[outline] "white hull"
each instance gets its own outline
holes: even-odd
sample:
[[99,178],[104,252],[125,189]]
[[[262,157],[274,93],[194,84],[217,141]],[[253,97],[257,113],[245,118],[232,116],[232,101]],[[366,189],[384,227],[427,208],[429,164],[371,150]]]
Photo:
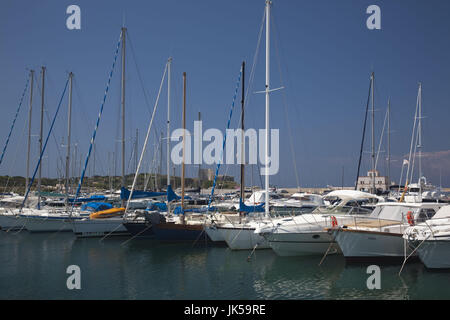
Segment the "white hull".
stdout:
[[123,224],[123,218],[111,218],[109,219],[86,219],[78,220],[73,222],[73,231],[77,237],[102,237],[107,235],[112,236],[116,236],[120,235],[122,236],[131,234],[127,230]]
[[216,227],[209,226],[205,226],[205,231],[212,242],[225,242],[225,239],[222,232]]
[[[405,256],[405,243],[402,234],[375,232],[370,232],[359,230],[349,230],[347,231],[339,230],[336,236],[336,240],[343,254],[346,258],[381,258],[385,257],[390,258],[399,258]],[[406,254],[412,253],[407,244],[406,243]]]
[[268,235],[269,244],[276,254],[280,256],[296,256],[319,255],[324,255],[328,251],[329,254],[341,252],[339,247],[331,235],[326,232],[320,231],[316,232],[296,233],[273,233]]
[[20,217],[21,224],[24,225],[27,230],[31,232],[65,232],[72,231],[73,225],[73,219],[63,218],[33,217]]
[[256,249],[270,249],[269,243],[267,242],[265,238],[254,232],[256,228],[222,227],[218,227],[218,229],[222,234],[224,239],[228,246],[232,250],[253,250],[256,246]]
[[427,268],[434,269],[450,269],[450,240],[441,240],[437,241],[427,240],[418,248],[418,254],[420,259],[424,264]]
[[14,215],[0,215],[0,228],[5,231],[14,230],[27,229],[23,227],[23,224],[18,216]]

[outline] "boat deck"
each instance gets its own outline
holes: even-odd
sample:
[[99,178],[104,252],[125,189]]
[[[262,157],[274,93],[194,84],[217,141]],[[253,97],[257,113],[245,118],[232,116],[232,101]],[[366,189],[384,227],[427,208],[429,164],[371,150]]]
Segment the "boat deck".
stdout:
[[372,220],[368,219],[366,220],[357,221],[354,223],[346,224],[344,225],[348,228],[381,228],[391,226],[401,225],[402,223],[398,221],[386,220]]

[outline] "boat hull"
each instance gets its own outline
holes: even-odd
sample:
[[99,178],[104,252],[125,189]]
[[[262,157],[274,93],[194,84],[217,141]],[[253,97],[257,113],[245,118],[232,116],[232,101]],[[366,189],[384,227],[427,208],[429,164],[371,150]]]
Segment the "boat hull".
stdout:
[[418,249],[418,254],[420,259],[428,269],[450,269],[450,240],[442,241],[443,240],[436,241],[430,240],[426,240]]
[[73,222],[73,231],[77,237],[92,237],[115,236],[129,236],[130,234],[127,229],[123,224],[123,219],[121,218],[113,219],[115,218],[109,218],[107,219],[84,219]]
[[153,231],[156,239],[162,241],[196,241],[201,242],[210,240],[206,232],[204,231],[203,224],[192,224],[170,223],[159,223],[153,225]]
[[20,218],[16,215],[0,215],[0,226],[1,230],[6,231],[22,230],[26,230]]
[[316,232],[296,233],[275,233],[268,236],[269,245],[278,256],[298,256],[319,255],[323,255],[328,251],[329,254],[336,253],[341,253],[340,248],[334,240],[333,236],[326,232],[320,231]]
[[36,233],[39,232],[71,232],[73,229],[73,219],[56,217],[20,217],[21,224],[25,225],[26,229],[30,232]]
[[205,226],[205,231],[212,242],[225,242],[225,239],[222,233],[217,227],[209,226]]
[[151,238],[151,239],[155,238],[155,233],[154,233],[152,224],[147,222],[129,222],[131,221],[123,223],[123,224],[126,229],[131,235],[132,237],[141,238]]
[[254,232],[256,228],[222,227],[218,227],[218,230],[221,232],[224,239],[228,246],[232,250],[243,250],[264,249],[270,249],[269,243],[265,238]]
[[[381,232],[374,232],[359,230],[341,230],[336,233],[336,240],[345,258],[352,259],[382,259],[384,258],[399,259],[399,261],[405,257],[405,242],[402,237],[402,234]],[[410,255],[411,251],[408,245],[406,245],[406,255]]]

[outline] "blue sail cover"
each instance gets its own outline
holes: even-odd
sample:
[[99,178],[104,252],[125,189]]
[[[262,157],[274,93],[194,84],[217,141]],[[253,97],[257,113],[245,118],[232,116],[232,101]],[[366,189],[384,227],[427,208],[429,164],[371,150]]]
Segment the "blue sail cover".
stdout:
[[94,212],[106,210],[113,208],[113,207],[111,204],[103,202],[91,202],[86,204],[85,203],[82,207],[82,210],[90,211]]
[[248,213],[259,212],[263,212],[265,211],[264,207],[265,203],[259,204],[260,205],[249,206],[245,205],[242,201],[242,199],[240,199],[239,211],[242,212]]
[[167,204],[163,202],[156,202],[154,203],[150,203],[147,208],[147,210],[155,210],[164,212],[167,211]]
[[[163,192],[156,192],[137,190],[133,190],[133,194],[131,199],[137,199],[148,198],[164,196],[167,194]],[[120,198],[123,199],[128,200],[130,195],[130,191],[122,186],[121,191],[121,193]]]
[[[170,202],[174,200],[179,200],[182,198],[176,194],[173,190],[171,186],[172,185],[168,185],[167,190],[167,200]],[[183,198],[190,200],[188,199],[193,199],[191,197],[187,196],[186,196]]]
[[89,198],[76,198],[76,202],[75,200],[74,198],[69,198],[68,201],[69,203],[73,203],[74,202],[78,203],[87,202],[97,201],[106,200],[106,196],[100,195],[94,195]]
[[201,208],[197,208],[185,209],[184,212],[181,206],[179,206],[175,208],[173,213],[176,214],[181,214],[190,212],[195,213],[204,213],[208,211],[215,211],[216,209],[215,207],[211,207],[208,209],[207,207]]

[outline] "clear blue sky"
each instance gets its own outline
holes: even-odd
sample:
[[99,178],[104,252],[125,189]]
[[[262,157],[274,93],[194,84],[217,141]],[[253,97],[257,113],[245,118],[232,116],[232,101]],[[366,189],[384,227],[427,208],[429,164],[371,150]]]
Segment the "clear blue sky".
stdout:
[[[450,107],[449,49],[450,21],[450,2],[443,0],[421,1],[403,0],[387,1],[342,0],[275,0],[273,6],[272,61],[272,87],[285,86],[286,106],[281,92],[272,94],[271,113],[271,127],[280,129],[281,168],[279,174],[271,178],[271,183],[280,186],[297,186],[292,158],[293,151],[301,186],[341,185],[342,166],[345,173],[344,185],[352,185],[355,178],[370,74],[374,70],[376,81],[376,141],[379,141],[388,97],[391,97],[392,117],[391,150],[393,159],[391,171],[393,180],[399,180],[401,160],[409,151],[418,82],[423,82],[424,142],[424,172],[431,182],[438,184],[441,171],[443,186],[450,185]],[[52,119],[69,70],[75,73],[73,134],[72,142],[77,143],[83,164],[102,98],[123,20],[130,35],[127,62],[127,158],[130,157],[132,139],[137,128],[141,147],[167,56],[173,56],[173,128],[181,126],[182,71],[188,74],[188,127],[192,130],[198,111],[202,113],[204,128],[225,128],[241,61],[246,60],[249,74],[264,8],[264,0],[232,1],[203,0],[185,1],[17,1],[5,0],[0,3],[0,88],[1,95],[0,148],[4,144],[30,69],[39,70],[41,65],[47,66],[46,106],[48,115]],[[112,169],[107,155],[118,149],[119,132],[120,63],[116,69],[98,134],[95,170],[97,174],[107,174]],[[21,111],[5,159],[0,168],[0,175],[24,175],[26,150],[25,128],[28,106],[27,102]],[[66,100],[60,115],[43,164],[43,175],[56,176],[58,153],[65,155],[65,148],[60,146],[66,134]],[[246,114],[246,127],[264,128],[264,95],[252,95]],[[81,30],[67,30],[66,25],[66,7],[75,3],[81,7]],[[366,25],[366,7],[375,3],[381,7],[381,30],[367,30]],[[264,90],[264,49],[259,54],[253,91]],[[164,89],[157,115],[155,130],[165,130],[166,97]],[[33,134],[38,135],[40,98],[36,93],[33,117]],[[237,165],[221,168],[221,173],[239,175]],[[37,137],[33,136],[33,170],[37,160]],[[149,105],[145,101],[136,65],[142,78],[149,100]],[[292,128],[294,151],[290,147],[287,120]],[[370,162],[366,152],[362,170],[367,172]],[[240,107],[237,103],[233,126],[237,126]],[[147,159],[151,160],[154,141],[153,137]],[[188,168],[188,175],[195,176],[196,168]],[[259,180],[254,169],[253,184],[257,185]],[[248,167],[246,181],[251,182],[251,171]],[[46,117],[45,134],[50,126]],[[281,84],[279,60],[283,78]],[[369,151],[369,138],[365,150]],[[379,168],[384,173],[384,163]]]

